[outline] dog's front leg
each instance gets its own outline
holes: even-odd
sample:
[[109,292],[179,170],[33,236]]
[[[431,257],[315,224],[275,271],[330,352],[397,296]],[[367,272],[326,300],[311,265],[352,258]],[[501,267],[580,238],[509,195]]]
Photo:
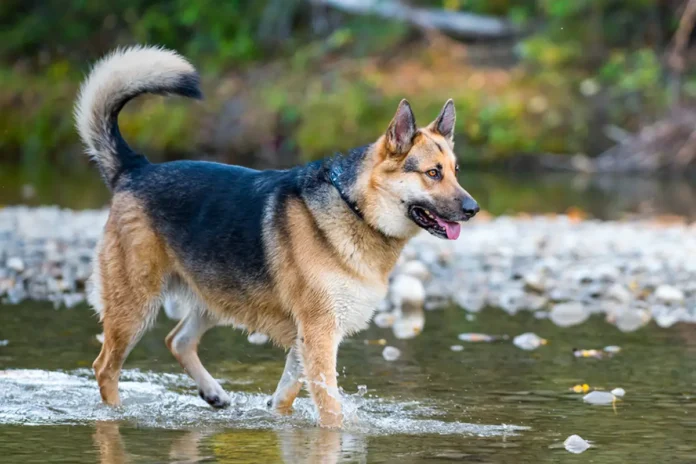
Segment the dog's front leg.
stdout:
[[340,427],[342,423],[342,417],[340,397],[337,385],[336,359],[338,346],[340,339],[335,329],[320,325],[315,325],[304,329],[301,341],[305,375],[309,390],[319,413],[319,425],[323,427]]
[[293,403],[300,391],[302,385],[300,380],[302,373],[302,366],[300,353],[301,347],[296,344],[288,352],[284,371],[273,396],[269,401],[268,405],[281,414],[291,414]]

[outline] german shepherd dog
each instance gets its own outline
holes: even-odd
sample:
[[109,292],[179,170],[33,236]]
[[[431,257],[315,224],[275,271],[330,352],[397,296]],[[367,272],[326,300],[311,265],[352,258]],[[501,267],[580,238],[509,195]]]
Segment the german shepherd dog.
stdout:
[[460,222],[470,219],[480,210],[475,200],[457,183],[457,160],[453,152],[454,104],[449,99],[436,119],[429,126],[418,129],[409,103],[403,99],[385,133],[374,143],[293,169],[260,171],[212,162],[179,161],[155,164],[131,149],[121,136],[117,121],[119,112],[129,100],[143,93],[174,94],[200,99],[199,77],[192,65],[175,52],[153,47],[135,47],[116,51],[99,61],[81,87],[75,110],[77,130],[113,196],[103,235],[96,252],[88,299],[101,316],[104,332],[103,348],[93,365],[103,401],[110,405],[119,405],[118,378],[126,357],[156,317],[165,297],[188,307],[187,314],[166,338],[166,345],[198,386],[200,396],[216,409],[230,405],[230,397],[203,366],[196,351],[202,335],[216,325],[230,325],[265,334],[288,351],[285,369],[268,406],[287,415],[304,382],[317,408],[320,426],[337,427],[343,424],[336,372],[337,349],[343,338],[366,327],[377,305],[386,295],[389,275],[405,243],[422,229],[440,238],[455,240],[460,235]]

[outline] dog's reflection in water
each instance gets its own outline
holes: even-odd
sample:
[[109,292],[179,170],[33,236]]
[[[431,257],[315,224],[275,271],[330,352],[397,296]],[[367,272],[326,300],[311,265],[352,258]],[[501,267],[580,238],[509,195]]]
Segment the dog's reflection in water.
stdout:
[[[237,433],[214,431],[186,431],[173,440],[164,438],[169,447],[168,457],[157,458],[157,462],[166,462],[178,464],[208,462],[243,462],[324,463],[330,464],[344,462],[365,462],[367,454],[365,438],[340,431],[320,428],[293,428],[271,432],[260,432],[269,435],[264,441],[257,436],[252,443],[247,443],[245,431],[240,431],[242,440],[236,440]],[[119,422],[107,421],[100,421],[95,424],[94,444],[100,456],[100,464],[125,464],[137,461],[136,456],[128,452],[126,444],[120,432]],[[162,456],[167,452],[163,449],[159,449]],[[274,437],[277,441],[277,447],[272,443]]]

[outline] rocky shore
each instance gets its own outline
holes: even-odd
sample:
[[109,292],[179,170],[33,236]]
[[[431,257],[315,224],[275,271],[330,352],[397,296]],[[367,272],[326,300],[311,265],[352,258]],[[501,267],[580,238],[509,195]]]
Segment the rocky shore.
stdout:
[[[583,323],[591,314],[599,313],[622,331],[634,331],[653,320],[661,327],[668,327],[678,322],[696,323],[696,226],[677,221],[650,220],[619,222],[580,220],[565,216],[507,217],[490,218],[483,215],[464,225],[460,240],[447,242],[422,233],[408,244],[393,274],[388,298],[379,309],[374,322],[382,326],[393,326],[395,332],[417,332],[423,323],[424,312],[454,304],[473,314],[487,307],[498,307],[511,314],[530,310],[539,318],[549,318],[560,327]],[[16,304],[28,299],[53,302],[56,307],[72,307],[84,301],[85,284],[90,273],[92,253],[107,217],[107,210],[73,211],[51,207],[39,208],[12,207],[0,209],[0,298],[3,304]]]

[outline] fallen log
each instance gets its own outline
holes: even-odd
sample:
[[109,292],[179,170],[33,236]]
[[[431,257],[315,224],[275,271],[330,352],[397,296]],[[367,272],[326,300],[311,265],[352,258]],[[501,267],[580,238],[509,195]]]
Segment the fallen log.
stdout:
[[461,39],[498,39],[514,37],[519,31],[512,24],[505,20],[495,17],[455,11],[447,11],[442,9],[413,7],[402,3],[396,0],[310,0],[313,4],[331,7],[349,13],[361,15],[373,15],[392,20],[403,21],[426,30],[436,30]]

